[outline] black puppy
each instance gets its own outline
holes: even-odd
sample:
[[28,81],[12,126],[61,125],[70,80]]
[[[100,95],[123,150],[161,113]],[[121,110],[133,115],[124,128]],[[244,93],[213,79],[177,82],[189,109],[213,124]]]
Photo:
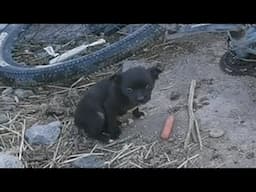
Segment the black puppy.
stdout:
[[[124,115],[128,110],[133,108],[141,104],[144,104],[150,100],[152,91],[154,87],[155,81],[158,77],[161,71],[158,67],[152,67],[148,69],[141,67],[136,67],[131,69],[130,69],[125,72],[113,75],[113,76],[107,79],[102,80],[89,90],[79,103],[76,110],[75,115],[75,124],[78,128],[82,129],[86,132],[88,136],[99,140],[103,142],[108,142],[110,138],[113,139],[117,139],[121,132],[120,128],[118,126],[117,116]],[[140,112],[137,107],[133,112],[133,115],[138,118],[144,113]]]

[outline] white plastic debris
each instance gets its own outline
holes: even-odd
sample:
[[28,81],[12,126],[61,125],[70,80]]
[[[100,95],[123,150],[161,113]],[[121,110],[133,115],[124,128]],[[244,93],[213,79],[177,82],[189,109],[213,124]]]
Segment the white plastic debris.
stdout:
[[43,49],[50,55],[56,57],[60,54],[59,53],[55,53],[55,52],[52,46],[48,46]]
[[84,45],[79,46],[73,49],[69,50],[61,55],[59,55],[59,56],[52,59],[49,63],[51,64],[66,60],[67,59],[85,50],[89,47],[90,47],[106,43],[106,40],[102,39],[100,39],[90,44]]

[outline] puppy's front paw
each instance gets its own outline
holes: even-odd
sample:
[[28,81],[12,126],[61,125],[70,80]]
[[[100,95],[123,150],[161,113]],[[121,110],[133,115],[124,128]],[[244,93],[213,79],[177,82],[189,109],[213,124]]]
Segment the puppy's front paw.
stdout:
[[145,113],[141,111],[140,111],[137,109],[139,108],[135,109],[132,113],[135,118],[140,118],[141,116],[145,116]]
[[120,128],[116,128],[115,132],[113,132],[110,136],[110,138],[116,140],[114,139],[118,139],[121,133],[121,132]]

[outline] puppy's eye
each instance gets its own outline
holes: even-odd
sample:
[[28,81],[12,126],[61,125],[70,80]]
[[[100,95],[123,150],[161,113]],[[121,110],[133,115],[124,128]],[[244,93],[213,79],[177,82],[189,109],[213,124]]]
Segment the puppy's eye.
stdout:
[[151,89],[151,87],[148,83],[146,86],[146,89]]
[[129,94],[133,92],[133,89],[131,88],[127,88],[127,91]]

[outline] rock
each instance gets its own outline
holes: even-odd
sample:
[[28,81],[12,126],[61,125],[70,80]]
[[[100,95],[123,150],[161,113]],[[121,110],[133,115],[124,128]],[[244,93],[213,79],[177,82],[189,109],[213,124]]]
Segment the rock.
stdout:
[[29,90],[17,89],[14,91],[14,94],[19,98],[26,98],[30,96],[34,95],[33,91]]
[[9,121],[8,117],[4,114],[0,114],[0,124],[5,123]]
[[106,167],[106,166],[103,161],[99,159],[94,156],[90,156],[82,158],[76,160],[72,162],[72,165],[77,168],[102,168]]
[[180,95],[178,92],[172,92],[170,96],[170,100],[175,100],[179,99]]
[[25,137],[31,145],[32,144],[43,144],[47,145],[55,143],[60,133],[61,122],[59,121],[55,121],[45,125],[34,125],[30,128],[25,131]]
[[254,152],[248,152],[246,155],[247,160],[248,159],[250,159],[254,158],[255,154],[254,156]]
[[0,168],[24,168],[24,166],[22,162],[16,157],[12,155],[6,154],[2,152],[0,152]]
[[4,96],[12,94],[13,90],[13,88],[11,87],[6,88],[3,92],[2,90],[2,95]]
[[209,134],[211,136],[209,137],[216,138],[223,136],[225,132],[221,129],[212,129]]

